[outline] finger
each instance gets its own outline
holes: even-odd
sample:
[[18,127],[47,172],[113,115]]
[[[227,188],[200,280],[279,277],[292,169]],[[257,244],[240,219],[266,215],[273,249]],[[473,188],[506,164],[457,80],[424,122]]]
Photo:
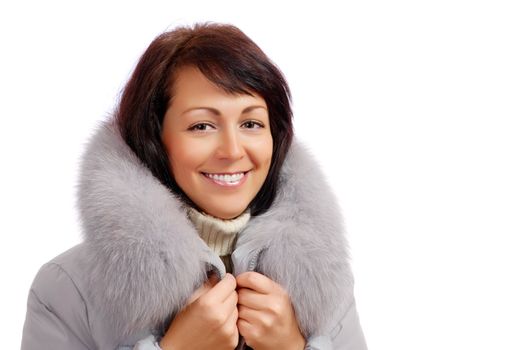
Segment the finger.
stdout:
[[237,308],[235,307],[232,311],[232,312],[227,320],[227,324],[229,325],[233,325],[235,328],[237,320],[239,316],[239,312]]
[[231,335],[231,339],[232,345],[231,349],[233,349],[237,346],[239,338],[239,332],[237,327],[238,313],[237,309],[234,309],[232,313],[227,321],[225,325],[227,333]]
[[251,289],[246,288],[238,289],[238,305],[242,305],[248,307],[252,309],[261,310],[265,309],[270,299],[268,294],[262,294],[255,291]]
[[233,312],[237,312],[237,294],[234,290],[230,296],[222,303],[217,304],[212,302],[211,300],[201,299],[200,302],[208,304],[204,306],[208,309],[205,310],[211,310],[208,308],[213,308],[215,313],[215,314],[219,316],[221,320],[221,324],[225,323]]
[[210,289],[211,287],[206,284],[203,285],[194,291],[190,298],[188,299],[187,304],[188,305],[192,303],[196,300],[198,299]]
[[224,325],[235,324],[236,322],[236,318],[238,317],[237,302],[237,293],[233,292],[224,303],[218,306],[218,312],[221,314],[225,315],[224,324]]
[[246,321],[250,324],[254,324],[258,323],[260,318],[263,313],[257,310],[241,305],[239,305],[238,308],[238,319],[241,319]]
[[270,279],[262,274],[252,271],[248,272],[245,272],[237,276],[236,280],[238,287],[248,288],[260,293],[264,294],[268,294],[272,292],[275,287],[275,282]]
[[238,293],[235,291],[233,291],[231,295],[225,300],[223,304],[226,309],[227,312],[229,312],[237,308],[238,302]]
[[232,274],[226,274],[226,276],[214,286],[209,290],[205,296],[207,298],[211,298],[215,302],[223,303],[231,294],[236,288],[236,280]]
[[267,333],[277,324],[278,320],[268,313],[241,306],[238,310],[238,319],[245,321],[253,327],[255,327],[261,330],[265,333]]
[[247,334],[248,335],[252,333],[253,325],[249,322],[247,320],[243,319],[238,316],[237,325],[238,330],[240,335],[247,338]]

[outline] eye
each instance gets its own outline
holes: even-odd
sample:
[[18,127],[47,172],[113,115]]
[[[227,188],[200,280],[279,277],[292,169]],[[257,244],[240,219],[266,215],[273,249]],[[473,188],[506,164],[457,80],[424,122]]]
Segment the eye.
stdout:
[[191,131],[203,132],[209,130],[208,127],[210,128],[214,127],[210,124],[206,123],[199,123],[191,126],[188,130]]
[[264,126],[262,123],[255,121],[250,120],[252,121],[247,121],[242,124],[242,126],[246,126],[244,127],[250,129],[255,129],[264,128]]

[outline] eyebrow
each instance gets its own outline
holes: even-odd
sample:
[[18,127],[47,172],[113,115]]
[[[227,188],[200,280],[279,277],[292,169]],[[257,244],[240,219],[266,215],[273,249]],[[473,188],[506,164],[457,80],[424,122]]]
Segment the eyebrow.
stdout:
[[[180,114],[185,114],[193,110],[205,110],[209,111],[218,116],[222,113],[217,109],[210,107],[191,107]],[[247,107],[242,111],[242,115],[250,112],[256,109],[261,108],[267,111],[267,108],[263,106],[259,105],[255,105]]]

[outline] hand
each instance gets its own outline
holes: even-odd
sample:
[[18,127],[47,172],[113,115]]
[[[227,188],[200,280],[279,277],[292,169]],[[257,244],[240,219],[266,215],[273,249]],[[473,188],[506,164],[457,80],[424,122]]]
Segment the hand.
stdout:
[[187,301],[186,305],[189,305],[199,298],[200,296],[204,294],[215,286],[219,281],[218,275],[214,272],[204,283],[201,287],[194,291],[194,292],[191,296]]
[[248,345],[256,350],[279,349],[304,349],[306,343],[299,329],[292,305],[287,293],[281,286],[264,275],[254,272],[246,272],[241,274],[236,278],[238,286],[238,331],[245,339]]
[[236,322],[238,317],[237,304],[236,280],[231,274],[227,274],[219,283],[213,278],[207,282],[192,295],[187,306],[175,316],[167,332],[159,344],[163,350],[193,349],[199,350],[212,349],[233,349],[237,346],[239,337]]

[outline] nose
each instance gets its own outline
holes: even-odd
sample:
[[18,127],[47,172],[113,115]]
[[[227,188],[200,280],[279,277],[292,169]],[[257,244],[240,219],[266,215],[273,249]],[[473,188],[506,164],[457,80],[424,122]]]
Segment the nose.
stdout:
[[219,144],[217,150],[217,154],[220,159],[239,159],[244,156],[245,152],[240,136],[236,130],[230,129],[223,130],[222,134],[219,140]]

